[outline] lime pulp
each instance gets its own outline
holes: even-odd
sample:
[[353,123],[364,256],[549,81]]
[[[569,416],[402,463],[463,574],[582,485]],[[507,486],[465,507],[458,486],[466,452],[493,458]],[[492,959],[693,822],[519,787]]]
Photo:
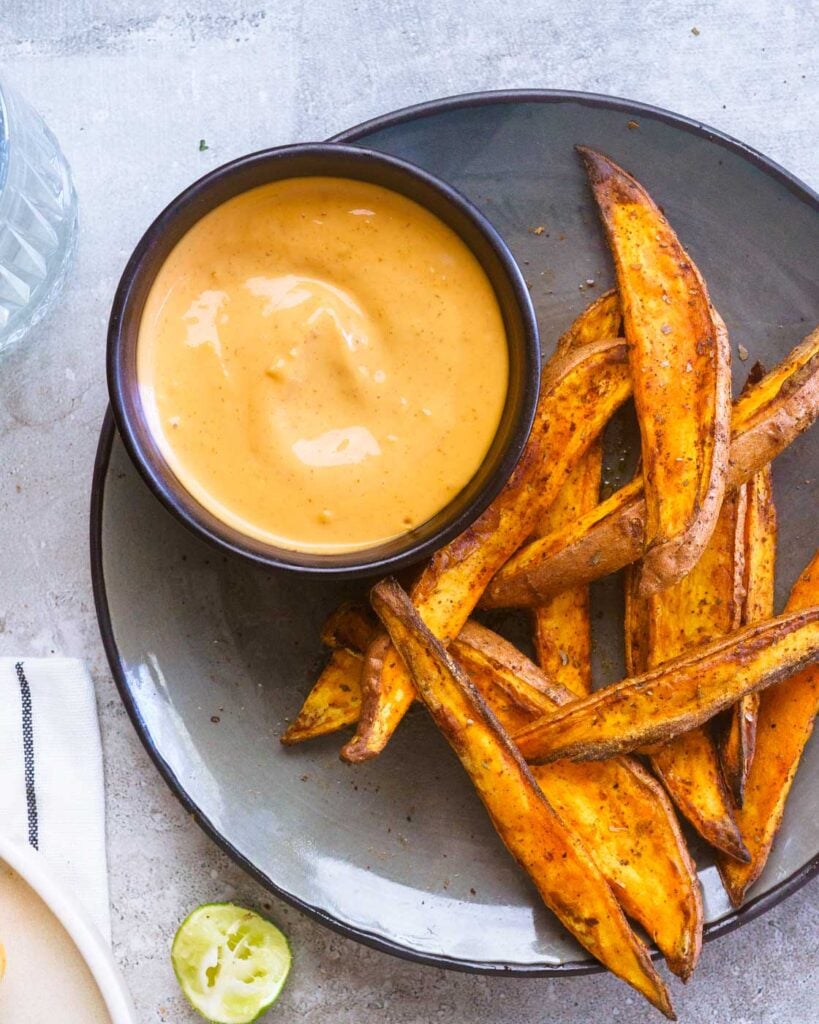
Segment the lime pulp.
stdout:
[[292,958],[288,940],[275,925],[254,912],[230,903],[216,903],[199,906],[182,922],[174,938],[171,953],[172,963],[182,991],[193,1008],[213,1024],[247,1024],[255,1020],[275,1002],[288,976]]

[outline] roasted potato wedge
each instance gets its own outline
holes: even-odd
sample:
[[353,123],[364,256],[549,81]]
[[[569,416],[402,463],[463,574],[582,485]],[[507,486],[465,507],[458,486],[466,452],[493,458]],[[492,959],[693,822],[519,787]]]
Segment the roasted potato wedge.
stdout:
[[360,683],[362,659],[346,650],[340,649],[334,651],[327,665],[305,700],[299,713],[280,738],[284,745],[294,745],[357,723],[361,712],[361,687]]
[[533,720],[574,700],[576,696],[568,688],[545,673],[512,644],[498,634],[471,619],[465,625],[458,637],[450,645],[454,655],[470,676],[480,677],[505,691],[511,700]]
[[643,995],[667,1016],[674,1018],[669,996],[645,949],[630,928],[612,892],[585,846],[567,827],[544,796],[530,770],[471,682],[424,623],[407,594],[392,580],[384,580],[373,589],[371,599],[433,720],[451,745],[471,779],[503,843],[533,881],[545,903],[591,954]]
[[[701,726],[681,735],[661,746],[653,748],[649,756],[651,766],[681,813],[708,843],[732,857],[747,860],[749,856],[739,832],[722,775],[716,747],[708,729]],[[648,602],[645,595],[639,593],[632,579],[635,567],[630,567],[626,582],[626,668],[632,676],[643,671],[647,661],[649,625],[647,619]]]
[[592,762],[559,761],[549,765],[533,765],[530,770],[549,803],[586,846],[626,914],[639,924],[662,952],[671,971],[685,981],[691,976],[700,954],[702,937],[702,904],[696,868],[689,855],[674,812],[658,782],[633,759],[615,758],[594,763],[598,771],[592,776],[585,770]]
[[557,356],[565,356],[585,345],[608,339],[622,336],[622,312],[618,292],[614,289],[610,289],[599,296],[587,306],[559,338],[555,350]]
[[[727,493],[714,532],[699,561],[686,578],[657,594],[646,594],[639,584],[640,562],[630,568],[626,585],[626,629],[627,671],[633,676],[673,659],[685,651],[736,630],[741,622],[744,592],[743,572],[746,495],[743,488]],[[702,726],[673,739],[651,755],[651,765],[679,809],[706,841],[729,855],[746,861],[749,857],[734,816],[731,799],[723,777],[716,746],[707,727]]]
[[[525,709],[517,699],[509,694],[505,688],[495,683],[489,673],[475,679],[467,669],[463,661],[455,654],[453,645],[450,645],[449,652],[452,657],[467,673],[480,694],[503,728],[508,733],[513,733],[533,720],[533,713]],[[564,816],[569,827],[573,827],[571,821]],[[595,856],[598,863],[600,859]]]
[[370,643],[378,629],[378,624],[367,606],[359,602],[348,601],[343,603],[328,616],[321,631],[321,640],[323,644],[333,650],[344,648],[356,654],[362,654]]
[[[717,863],[726,889],[733,905],[739,907],[750,887],[762,873],[782,819],[785,804],[803,752],[812,732],[814,721],[819,709],[819,665],[814,664],[761,692],[755,751],[746,782],[744,803],[736,814],[741,833],[751,855],[750,863],[742,864],[719,856]],[[793,588],[786,609],[791,612],[819,604],[819,550]]]
[[[682,839],[673,810],[659,785],[631,758],[616,757],[605,761],[573,763],[566,761],[532,767],[532,771],[547,799],[585,844],[628,915],[642,925],[664,955],[671,970],[686,980],[693,970],[701,947],[702,909],[697,873]],[[449,649],[507,730],[516,730],[534,717],[574,698],[564,687],[555,691],[554,683],[508,641],[470,620]],[[530,710],[521,709],[528,702]]]
[[[580,696],[591,691],[591,640],[588,586],[581,584],[553,596],[532,608],[533,639],[538,662],[545,671]],[[565,525],[576,522],[579,516],[598,506],[603,456],[603,440],[601,435],[590,446],[571,471],[552,504],[548,506],[539,519],[536,534],[543,537]],[[558,341],[557,352],[565,355],[579,346],[618,335],[623,324],[619,298],[614,290],[602,295],[583,311]]]
[[[386,633],[379,632],[368,607],[349,601],[342,605],[329,616],[322,631],[322,640],[332,650],[353,657],[354,661],[344,663],[345,677],[349,676],[349,686],[340,691],[330,685],[338,676],[339,666],[334,658],[326,666],[327,686],[322,687],[323,674],[310,693],[297,720],[304,720],[297,727],[291,726],[294,736],[289,742],[300,742],[332,730],[331,720],[339,717],[339,708],[344,700],[346,711],[336,728],[355,723],[351,715],[359,715],[365,656],[369,653],[374,640],[385,641]],[[491,647],[495,654],[496,673],[486,673],[487,686],[504,693],[507,707],[524,716],[526,722],[574,698],[572,692],[560,683],[552,681],[510,644],[491,631],[470,620],[453,643],[455,649],[469,658],[476,650],[486,651]],[[499,657],[498,651],[502,651],[506,664]]]
[[[634,480],[577,521],[527,545],[504,565],[487,589],[480,604],[484,607],[528,607],[569,587],[601,578],[639,559],[644,548],[646,511],[642,480]],[[819,412],[819,331],[818,327],[777,367],[739,397],[733,407],[731,446],[727,487],[739,487],[771,461],[814,422]]]
[[[585,346],[550,362],[544,370],[535,424],[521,459],[500,495],[465,532],[436,552],[412,589],[413,602],[430,630],[446,645],[458,634],[495,572],[533,531],[542,510],[553,500],[572,468],[601,431],[612,414],[629,396],[630,384],[624,342],[615,339]],[[355,763],[378,755],[415,697],[409,674],[393,650],[387,654],[378,685],[363,693],[362,715],[356,736],[342,750],[342,758]]]
[[[576,695],[583,696],[591,691],[591,641],[589,584],[578,584],[548,598],[531,608],[533,640],[538,663],[546,672],[565,685]],[[559,527],[570,522],[576,522],[579,515],[598,503],[602,461],[602,446],[599,438],[574,469],[561,492],[561,499],[541,519],[541,528],[548,532],[550,527]],[[572,516],[573,507],[577,513]]]
[[712,307],[703,278],[658,207],[640,184],[606,156],[579,146],[613,257],[623,313],[636,409],[641,432],[646,519],[641,585],[650,593],[661,590],[684,577],[698,560],[714,528],[723,497],[728,464],[731,406],[730,346],[724,325]]
[[[614,758],[605,762],[559,763],[533,768],[538,784],[565,822],[584,842],[627,914],[644,927],[665,957],[670,969],[684,979],[690,976],[701,950],[702,908],[696,870],[685,846],[673,810],[660,786],[631,758]],[[509,642],[471,620],[449,647],[450,656],[464,669],[505,730],[511,733],[574,697],[568,689],[553,682]],[[323,634],[330,646],[367,647],[373,627],[364,608],[346,604],[331,616]]]
[[[747,503],[743,541],[743,560],[744,565],[742,623],[747,624],[771,618],[774,612],[774,585],[777,526],[770,465],[765,467],[744,485]],[[729,723],[720,745],[720,754],[724,775],[737,807],[742,806],[747,778],[754,755],[760,695],[752,692],[742,698],[731,711]]]
[[[747,503],[745,487],[727,492],[711,541],[704,550],[699,561],[689,574],[667,591],[646,597],[648,634],[645,647],[646,662],[644,671],[653,668],[704,644],[737,630],[741,626],[744,597],[744,535]],[[642,573],[642,562],[635,567],[637,577]],[[638,585],[638,591],[645,593],[645,588]]]
[[575,760],[600,759],[666,741],[705,722],[748,693],[775,684],[815,660],[819,654],[819,606],[758,623],[703,646],[660,667],[621,682],[565,706],[516,734],[515,741],[526,759],[538,764],[568,757]]
[[717,850],[738,861],[747,861],[750,855],[743,840],[723,777],[714,741],[706,728],[700,727],[676,737],[650,755],[651,766],[680,812],[706,841]]

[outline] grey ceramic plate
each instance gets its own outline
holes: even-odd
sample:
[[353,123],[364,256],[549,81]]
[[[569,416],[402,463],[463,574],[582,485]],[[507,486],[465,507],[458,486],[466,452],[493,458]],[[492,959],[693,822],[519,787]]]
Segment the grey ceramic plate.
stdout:
[[[457,762],[421,711],[412,712],[380,759],[355,769],[338,762],[338,736],[286,751],[277,739],[323,663],[317,636],[324,616],[343,598],[362,592],[362,583],[331,584],[270,572],[217,552],[193,537],[157,503],[129,462],[109,420],[103,429],[94,484],[91,537],[98,616],[113,671],[136,728],[170,786],[215,840],[269,888],[332,926],[373,945],[426,962],[460,968],[536,974],[590,970],[584,954],[541,906],[534,891],[503,850]],[[756,153],[702,126],[624,101],[570,94],[512,93],[457,98],[388,116],[343,136],[417,162],[454,183],[482,208],[509,242],[531,285],[546,350],[582,307],[611,282],[610,265],[573,145],[579,141],[600,148],[638,175],[664,208],[705,275],[735,343],[772,365],[804,335],[819,311],[819,203],[809,190]],[[809,778],[819,767],[819,744],[813,743],[794,787],[780,837],[766,871],[741,913],[731,912],[707,853],[699,853],[709,935],[719,934],[795,890],[818,867],[819,817]],[[779,604],[816,543],[817,440],[807,435],[775,463],[775,486],[780,511]],[[594,589],[597,681],[617,679],[622,667],[619,582],[610,579]],[[735,360],[735,388],[751,364]],[[635,440],[626,416],[614,430]],[[520,628],[512,618],[499,621],[508,632]]]

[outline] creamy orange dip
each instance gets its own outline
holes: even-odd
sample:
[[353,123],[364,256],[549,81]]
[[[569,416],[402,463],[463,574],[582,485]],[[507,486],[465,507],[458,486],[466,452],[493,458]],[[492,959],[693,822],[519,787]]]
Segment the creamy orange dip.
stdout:
[[239,195],[210,212],[181,239],[162,266],[147,300],[139,331],[137,369],[143,404],[161,452],[184,487],[218,518],[249,536],[287,548],[309,552],[344,552],[372,546],[423,523],[447,504],[476,473],[496,433],[508,386],[508,352],[502,318],[491,283],[469,249],[452,230],[418,204],[384,188],[352,180],[314,177],[274,182]]

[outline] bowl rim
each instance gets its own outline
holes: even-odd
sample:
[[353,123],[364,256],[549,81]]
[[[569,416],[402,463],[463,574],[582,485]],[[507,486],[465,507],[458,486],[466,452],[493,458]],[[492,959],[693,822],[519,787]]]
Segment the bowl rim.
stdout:
[[6,863],[41,899],[64,928],[92,975],[113,1024],[137,1024],[136,1012],[123,976],[100,932],[76,898],[58,882],[43,855],[19,842],[0,834],[0,862]]
[[[361,146],[332,142],[304,143],[262,149],[232,160],[209,171],[182,190],[155,217],[134,248],[122,272],[112,304],[107,333],[106,363],[109,397],[119,433],[134,464],[153,493],[183,525],[214,546],[270,568],[329,578],[350,578],[383,575],[421,561],[467,529],[499,494],[520,459],[534,421],[540,385],[541,354],[537,320],[531,297],[521,270],[504,239],[484,214],[463,194],[443,179],[408,161]],[[376,165],[418,181],[471,223],[487,243],[509,288],[508,309],[513,306],[520,323],[521,386],[516,411],[509,424],[507,443],[494,454],[495,463],[482,487],[458,510],[460,492],[432,517],[419,526],[419,530],[453,506],[456,510],[426,537],[413,538],[413,530],[372,548],[328,554],[295,551],[258,540],[219,520],[191,494],[160,455],[154,455],[144,441],[149,429],[131,419],[128,391],[136,385],[123,366],[125,332],[130,321],[133,296],[143,278],[155,276],[153,249],[179,217],[209,196],[212,189],[254,167],[264,167],[301,156],[332,159],[345,158],[364,167]],[[398,549],[380,556],[378,551],[392,543]],[[506,313],[494,283],[490,280],[505,319]],[[204,211],[202,217],[227,200],[222,200]],[[450,225],[471,251],[470,244]],[[326,175],[334,176],[331,166]]]
[[[114,419],[108,408],[102,424],[93,475],[89,520],[92,587],[101,637],[113,678],[134,728],[153,763],[175,797],[210,839],[264,889],[337,933],[375,949],[415,963],[469,973],[515,977],[574,977],[605,972],[605,968],[590,957],[556,964],[528,964],[466,960],[423,952],[337,919],[328,912],[288,892],[248,859],[197,805],[161,753],[135,701],[117,645],[107,597],[103,561],[102,524],[106,479],[115,433]],[[449,110],[493,104],[518,103],[576,103],[626,114],[643,114],[699,136],[744,157],[819,211],[819,195],[799,178],[763,154],[719,130],[662,108],[621,97],[567,90],[545,89],[513,89],[462,94],[433,100],[399,109],[366,121],[333,136],[331,141],[355,142],[356,138],[421,117],[433,116]],[[703,938],[706,943],[729,933],[769,911],[803,887],[819,873],[819,852],[795,872],[718,920],[704,925]],[[660,954],[652,949],[652,959],[660,959]]]

